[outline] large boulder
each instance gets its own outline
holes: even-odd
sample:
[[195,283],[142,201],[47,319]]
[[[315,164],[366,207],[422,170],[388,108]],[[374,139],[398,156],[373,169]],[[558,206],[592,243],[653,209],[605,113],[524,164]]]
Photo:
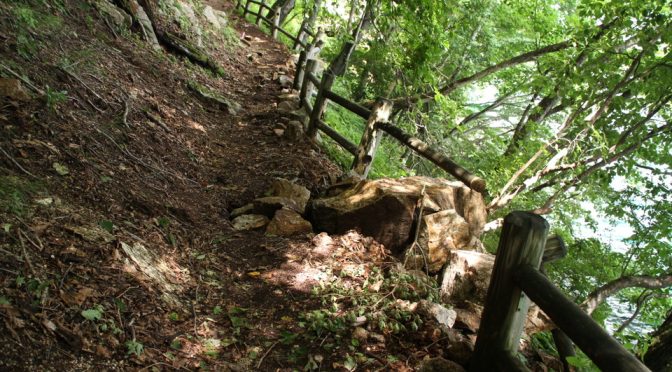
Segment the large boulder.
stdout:
[[492,272],[494,266],[495,256],[487,253],[482,253],[470,251],[456,250],[450,252],[448,262],[443,272],[440,293],[443,301],[447,303],[454,303],[458,304],[468,300],[483,304],[485,300]]
[[430,272],[438,272],[446,262],[451,251],[463,249],[469,249],[476,250],[480,249],[480,243],[476,237],[472,235],[469,225],[464,218],[457,213],[454,209],[449,209],[423,216],[417,242],[427,258],[427,265]]
[[[398,179],[383,179],[362,181],[335,196],[314,200],[310,207],[310,213],[314,226],[317,230],[332,233],[342,233],[351,229],[358,229],[364,234],[372,237],[384,245],[394,253],[401,253],[413,239],[414,220],[420,199],[423,204],[423,216],[428,217],[432,214],[444,211],[450,211],[429,220],[445,219],[449,216],[459,216],[463,225],[454,229],[451,241],[472,241],[472,237],[476,238],[482,233],[487,214],[481,194],[471,190],[462,183],[424,177],[409,177]],[[437,239],[429,233],[425,240]],[[469,238],[462,236],[468,231]],[[435,267],[443,264],[435,263]]]

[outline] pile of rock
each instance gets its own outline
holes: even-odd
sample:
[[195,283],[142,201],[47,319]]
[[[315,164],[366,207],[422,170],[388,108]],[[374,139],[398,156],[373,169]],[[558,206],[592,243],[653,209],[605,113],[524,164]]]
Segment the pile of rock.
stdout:
[[306,206],[310,198],[310,191],[304,187],[293,183],[287,180],[278,178],[274,180],[268,193],[269,196],[258,198],[246,205],[231,212],[233,228],[240,231],[265,228],[268,235],[287,236],[312,232],[312,224],[302,217],[305,213]]
[[[482,252],[482,245],[478,239],[483,230],[487,215],[484,202],[480,193],[471,190],[462,183],[424,177],[408,177],[399,179],[364,180],[335,196],[314,200],[309,207],[309,214],[317,230],[332,233],[341,233],[352,229],[356,229],[382,243],[395,254],[401,254],[411,246],[408,252],[408,268],[422,269],[425,265],[430,272],[438,272],[448,260],[450,252],[456,250],[469,250]],[[418,224],[421,225],[416,242],[415,235]]]

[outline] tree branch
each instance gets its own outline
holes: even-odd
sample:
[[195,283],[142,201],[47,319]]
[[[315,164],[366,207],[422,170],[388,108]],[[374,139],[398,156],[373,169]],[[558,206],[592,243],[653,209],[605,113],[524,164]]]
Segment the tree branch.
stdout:
[[607,283],[591,292],[581,306],[588,314],[592,314],[597,307],[609,297],[626,288],[639,287],[637,288],[655,289],[666,288],[672,286],[672,273],[659,276],[642,275],[634,276],[624,276]]

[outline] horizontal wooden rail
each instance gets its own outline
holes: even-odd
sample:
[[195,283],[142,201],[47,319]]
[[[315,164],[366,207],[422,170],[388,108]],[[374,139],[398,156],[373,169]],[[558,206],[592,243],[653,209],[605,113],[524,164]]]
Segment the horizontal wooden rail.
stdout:
[[325,97],[330,100],[336,103],[359,116],[362,118],[366,119],[370,116],[371,112],[370,110],[341,96],[329,90],[325,92]]
[[320,120],[318,122],[318,129],[326,134],[343,148],[353,155],[357,153],[358,146],[353,143],[346,138],[341,135],[336,131],[332,128],[327,125],[324,121]]
[[268,10],[273,10],[270,6],[266,5],[263,1],[249,0],[247,0],[251,3],[256,4],[260,6],[260,12],[262,7]]
[[316,76],[312,73],[309,73],[305,75],[309,80],[312,83],[316,86],[319,86],[321,82],[321,80]]
[[443,169],[475,191],[482,193],[486,191],[486,185],[485,180],[474,175],[454,162],[448,157],[419,139],[412,136],[402,131],[401,129],[390,124],[379,124],[379,128],[393,137],[422,156],[431,161],[439,167]]
[[552,236],[547,239],[544,252],[542,258],[542,263],[549,263],[556,260],[563,258],[567,255],[568,251],[567,247],[563,240],[558,236]]
[[513,272],[514,281],[524,291],[527,296],[541,308],[562,331],[566,333],[583,352],[603,371],[627,372],[650,371],[647,367],[610,335],[576,304],[570,300],[545,277],[541,272],[530,265],[523,264],[517,267]]
[[[353,155],[355,155],[357,151],[357,145],[352,142],[340,134],[323,121],[319,120],[317,124],[317,128],[327,135],[332,139],[344,149]],[[310,114],[313,109],[312,104],[305,97],[302,101],[302,106],[305,107],[306,112]]]

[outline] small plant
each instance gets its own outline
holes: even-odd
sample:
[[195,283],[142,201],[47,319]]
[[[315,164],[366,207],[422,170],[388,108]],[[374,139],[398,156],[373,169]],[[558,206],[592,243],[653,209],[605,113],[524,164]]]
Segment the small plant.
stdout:
[[59,91],[51,89],[49,86],[46,86],[45,94],[47,106],[50,110],[55,111],[58,105],[67,101],[68,100],[67,91]]
[[173,349],[178,350],[182,349],[183,346],[180,340],[176,339],[175,339],[171,342],[170,347]]
[[171,312],[168,316],[169,320],[174,321],[179,321],[179,315],[175,312]]
[[221,307],[221,306],[218,305],[213,308],[213,314],[216,315],[220,315],[223,311]]
[[86,320],[94,322],[97,321],[101,320],[104,312],[102,307],[101,305],[97,305],[96,307],[88,309],[82,311],[81,314]]
[[127,349],[127,355],[132,355],[139,356],[143,353],[144,349],[144,345],[142,343],[138,342],[134,339],[126,342],[125,345]]

